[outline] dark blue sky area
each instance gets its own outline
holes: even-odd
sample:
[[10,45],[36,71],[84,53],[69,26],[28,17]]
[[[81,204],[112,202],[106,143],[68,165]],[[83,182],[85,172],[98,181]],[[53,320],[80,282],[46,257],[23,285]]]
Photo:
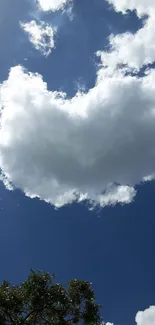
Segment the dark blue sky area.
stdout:
[[137,311],[143,309],[154,303],[155,299],[155,265],[154,258],[155,236],[155,220],[154,216],[155,206],[154,194],[155,188],[155,183],[148,184],[140,187],[138,194],[134,203],[123,207],[119,206],[112,208],[105,208],[98,212],[89,212],[85,206],[75,204],[56,211],[49,205],[43,202],[26,198],[19,192],[8,192],[1,186],[1,194],[0,227],[1,231],[0,242],[0,257],[1,261],[0,280],[7,278],[14,282],[18,282],[24,279],[27,275],[31,267],[35,269],[41,269],[56,273],[58,281],[65,283],[71,278],[80,278],[92,281],[98,302],[103,304],[102,313],[105,319],[121,325],[134,323],[134,318]]
[[[16,283],[22,281],[28,274],[30,268],[39,269],[56,273],[58,281],[65,283],[71,278],[79,278],[92,281],[98,302],[103,304],[102,314],[105,321],[110,321],[120,325],[133,325],[135,315],[138,310],[145,309],[150,305],[155,303],[155,262],[154,258],[155,236],[155,183],[151,182],[140,187],[134,203],[123,207],[107,208],[97,211],[90,212],[85,205],[71,205],[56,211],[50,205],[35,199],[31,200],[18,191],[10,192],[5,190],[1,183],[0,188],[0,280],[8,279]],[[19,21],[29,20],[33,18],[32,13],[32,5],[26,0],[14,0],[12,6],[12,0],[0,0],[0,59],[0,82],[7,78],[10,67],[19,64],[24,65],[28,70],[41,73],[48,84],[49,89],[66,91],[69,97],[77,91],[77,82],[86,85],[86,89],[94,85],[96,73],[96,59],[94,53],[108,45],[107,38],[110,33],[120,33],[129,30],[134,32],[143,24],[133,12],[124,16],[116,13],[102,0],[76,0],[73,10],[74,18],[71,22],[66,14],[62,15],[58,12],[54,15],[44,14],[40,18],[59,26],[56,41],[56,48],[47,59],[41,56],[39,52],[35,51],[29,42],[26,35],[20,30]]]

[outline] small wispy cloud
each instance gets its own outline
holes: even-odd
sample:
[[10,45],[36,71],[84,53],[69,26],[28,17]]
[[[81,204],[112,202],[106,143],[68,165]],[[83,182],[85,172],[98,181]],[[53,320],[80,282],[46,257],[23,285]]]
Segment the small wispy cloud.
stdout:
[[52,27],[48,24],[44,22],[41,21],[40,20],[38,24],[35,20],[33,20],[29,22],[21,22],[20,25],[23,30],[28,34],[28,37],[30,41],[36,50],[39,50],[44,56],[48,56],[51,52],[54,47],[54,36],[56,29]]
[[69,0],[37,0],[38,3],[41,9],[41,10],[46,11],[56,11],[64,8],[64,6],[68,3],[72,1]]

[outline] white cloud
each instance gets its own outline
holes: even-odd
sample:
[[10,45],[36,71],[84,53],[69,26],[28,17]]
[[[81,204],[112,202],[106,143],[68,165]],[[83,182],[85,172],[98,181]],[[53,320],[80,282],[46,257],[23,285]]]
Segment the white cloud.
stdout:
[[137,325],[155,325],[155,306],[150,306],[149,308],[143,311],[139,311],[136,316],[135,320],[136,320]]
[[101,55],[101,59],[103,64],[110,67],[111,71],[117,68],[119,64],[124,64],[128,66],[128,68],[139,70],[144,64],[146,65],[155,61],[155,39],[154,26],[155,16],[151,16],[146,22],[143,28],[140,29],[136,34],[128,33],[121,34],[115,36],[111,35],[109,40],[110,40],[111,52],[99,52],[96,54]]
[[[28,73],[18,66],[11,69],[8,80],[1,85],[0,96],[3,109],[1,113],[0,146],[0,165],[6,179],[22,190],[31,197],[37,196],[58,206],[85,197],[89,198],[102,206],[106,204],[129,203],[135,194],[132,187],[139,182],[146,176],[154,173],[154,162],[155,154],[154,150],[155,128],[155,71],[150,71],[146,77],[140,78],[122,75],[119,71],[111,77],[107,76],[85,94],[80,93],[70,100],[65,98],[65,94],[47,91],[47,86],[38,74]],[[113,187],[109,188],[112,183],[120,184],[120,188]],[[105,191],[103,197],[100,195]]]
[[[155,325],[155,306],[150,306],[150,307],[143,311],[141,311],[137,312],[135,319],[137,325]],[[104,323],[104,322],[100,325],[105,325],[103,324],[109,325],[113,325],[113,323],[108,323],[110,322]]]
[[30,41],[36,49],[40,51],[43,55],[48,56],[51,52],[54,47],[54,35],[55,29],[53,28],[49,25],[43,22],[36,23],[36,21],[32,20],[32,21],[24,23],[23,22],[20,24],[23,29],[27,34],[28,32],[29,39]]
[[99,195],[98,199],[101,207],[104,207],[108,205],[114,205],[118,203],[122,204],[126,203],[130,203],[133,199],[135,197],[136,193],[135,189],[133,187],[125,186],[113,186],[109,188],[108,188],[104,194],[103,195]]
[[154,174],[148,175],[143,178],[144,183],[145,182],[149,182],[155,180],[155,172]]
[[110,38],[112,48],[111,53],[99,52],[103,64],[99,70],[95,86],[86,93],[80,92],[71,99],[67,99],[67,94],[63,93],[48,91],[47,86],[40,75],[27,72],[21,67],[17,66],[11,69],[8,79],[2,83],[0,90],[0,101],[3,108],[1,112],[0,145],[0,167],[3,173],[4,184],[8,188],[14,186],[21,189],[30,197],[38,197],[53,204],[58,207],[71,202],[89,199],[92,205],[97,204],[101,206],[128,203],[132,201],[136,193],[134,187],[142,181],[152,180],[155,170],[154,166],[155,154],[155,70],[148,70],[144,77],[126,75],[120,65],[126,63],[126,70],[135,69],[139,70],[141,66],[154,61],[155,55],[153,28],[154,10],[154,4],[150,2],[147,8],[146,1],[132,0],[108,0],[114,5],[116,10],[120,10],[124,13],[127,8],[136,10],[140,16],[144,11],[150,15],[143,28],[134,35],[129,33]]
[[154,0],[107,0],[109,4],[113,5],[115,10],[115,11],[119,11],[123,13],[126,13],[127,10],[132,10],[130,11],[136,10],[137,13],[139,17],[141,17],[146,14],[150,14],[149,15],[155,10],[155,4]]
[[37,0],[39,5],[41,9],[41,10],[46,11],[55,11],[61,9],[63,9],[64,5],[67,5],[65,4],[69,3],[70,0]]
[[108,67],[109,74],[111,73],[121,65],[126,65],[126,70],[138,70],[144,65],[155,62],[155,35],[154,31],[155,13],[155,2],[151,0],[150,1],[142,0],[108,0],[109,3],[113,4],[115,10],[126,14],[127,9],[136,10],[138,15],[147,14],[149,18],[144,21],[144,26],[140,29],[134,34],[128,32],[114,36],[115,35],[110,35],[109,40],[110,50],[109,52],[103,51],[98,51],[97,54],[101,56],[101,61],[103,65]]

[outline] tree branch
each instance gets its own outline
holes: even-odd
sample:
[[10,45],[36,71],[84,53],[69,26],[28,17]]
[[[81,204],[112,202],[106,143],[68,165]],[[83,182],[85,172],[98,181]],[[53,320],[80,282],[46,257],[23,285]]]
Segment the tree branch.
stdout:
[[24,324],[27,320],[36,310],[32,310],[32,311],[28,313],[24,319],[22,320],[20,324]]
[[7,311],[6,314],[9,318],[12,324],[16,325],[16,324],[13,319],[10,313]]

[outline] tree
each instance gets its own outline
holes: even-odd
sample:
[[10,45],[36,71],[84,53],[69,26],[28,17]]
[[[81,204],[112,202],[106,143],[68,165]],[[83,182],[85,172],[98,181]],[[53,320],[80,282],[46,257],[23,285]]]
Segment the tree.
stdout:
[[99,325],[101,322],[99,311],[100,305],[96,304],[93,290],[89,282],[78,280],[70,280],[67,288],[58,283],[54,283],[54,276],[40,271],[37,272],[31,271],[28,279],[19,285],[13,285],[6,281],[4,281],[0,287],[0,325],[25,325],[23,324],[32,325],[74,325],[79,323],[85,325]]

